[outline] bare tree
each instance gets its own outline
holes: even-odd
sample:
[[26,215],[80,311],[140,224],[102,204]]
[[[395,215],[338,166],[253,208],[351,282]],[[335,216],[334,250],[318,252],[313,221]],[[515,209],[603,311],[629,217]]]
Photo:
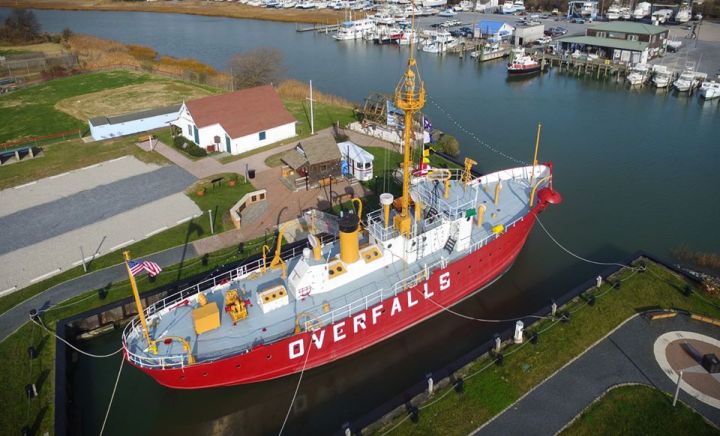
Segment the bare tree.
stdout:
[[266,48],[262,47],[246,53],[237,54],[230,60],[229,65],[233,82],[233,89],[241,89],[273,83],[278,83],[283,76],[286,70],[283,61],[283,56],[280,50],[273,48]]

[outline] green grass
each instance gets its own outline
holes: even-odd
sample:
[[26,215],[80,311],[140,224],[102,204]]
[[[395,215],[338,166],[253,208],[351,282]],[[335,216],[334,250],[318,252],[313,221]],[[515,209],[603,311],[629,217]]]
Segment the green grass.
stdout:
[[169,163],[166,159],[157,153],[145,152],[135,145],[136,135],[123,138],[88,143],[84,143],[79,138],[42,146],[43,152],[42,156],[3,166],[0,172],[0,189],[4,189],[65,172],[81,168],[97,163],[127,155],[132,155],[142,161],[163,164]]
[[[202,216],[159,233],[115,252],[106,254],[94,260],[88,264],[88,272],[94,271],[121,263],[122,259],[121,251],[129,250],[136,257],[144,256],[173,247],[182,245],[211,235],[209,218],[206,212],[209,209],[213,210],[213,223],[216,234],[234,228],[229,216],[229,208],[235,204],[244,194],[256,189],[249,183],[243,183],[241,178],[235,187],[229,186],[226,180],[214,188],[207,186],[205,195],[200,197],[195,193],[195,189],[189,190],[188,196],[194,201],[203,212]],[[75,267],[51,278],[27,287],[0,298],[0,315],[16,305],[60,283],[80,276],[84,274],[82,267]],[[229,175],[219,175],[210,178],[220,177]],[[196,186],[205,182],[200,181]]]
[[[624,280],[620,289],[610,290],[606,283],[597,292],[597,296],[609,290],[605,296],[598,297],[594,306],[589,306],[580,297],[567,306],[573,313],[569,323],[556,323],[547,331],[540,334],[538,343],[534,345],[511,346],[505,350],[504,366],[499,367],[486,357],[472,363],[465,372],[464,392],[460,394],[451,393],[425,409],[421,409],[419,422],[414,424],[407,420],[398,426],[391,434],[436,434],[438,429],[443,429],[443,434],[467,434],[507,407],[532,388],[587,348],[641,308],[656,306],[667,308],[679,308],[720,318],[719,298],[706,295],[702,299],[695,294],[685,298],[680,291],[687,285],[685,280],[661,266],[648,262],[648,272],[633,274],[631,270],[617,275]],[[546,320],[537,324],[529,330],[528,334],[550,327],[551,320]],[[397,424],[403,416],[386,425],[383,429],[388,429]],[[447,391],[441,390],[434,394],[438,397]],[[711,299],[715,305],[708,303]]]
[[[0,391],[0,432],[1,435],[20,434],[20,429],[26,425],[37,430],[30,434],[52,433],[54,421],[54,377],[55,339],[39,330],[41,329],[28,321],[16,332],[0,343],[0,360],[3,364],[0,373],[0,383],[3,387]],[[140,277],[137,282],[141,292],[147,292],[159,287],[215,268],[225,264],[243,259],[253,254],[257,254],[261,246],[262,238],[248,242],[244,253],[238,254],[235,247],[218,251],[211,255],[207,266],[203,266],[200,259],[188,261],[184,264],[165,268],[153,283],[149,283],[146,274]],[[65,302],[56,310],[52,310],[43,315],[44,323],[53,329],[57,320],[130,296],[132,291],[127,280],[111,284],[105,297],[101,299],[99,290],[92,290]],[[28,401],[25,396],[24,387],[27,383],[37,382],[42,376],[45,380],[37,398]],[[32,361],[32,368],[27,357],[27,346],[43,343],[39,358]]]
[[107,89],[142,83],[155,79],[152,75],[134,73],[126,71],[105,72],[79,75],[54,80],[19,90],[4,96],[0,97],[0,117],[3,121],[0,125],[0,143],[24,137],[46,135],[76,129],[87,130],[87,120],[79,120],[55,109],[54,105],[62,99]]
[[679,401],[676,407],[672,407],[672,399],[669,395],[649,386],[635,385],[617,387],[611,390],[603,397],[586,411],[569,427],[560,434],[564,436],[589,436],[602,434],[649,435],[715,435],[719,433],[718,429],[707,423],[700,415]]
[[[297,136],[292,138],[268,145],[239,155],[229,156],[220,159],[221,163],[226,163],[245,158],[245,157],[276,148],[281,145],[297,141],[300,139],[310,136],[310,117],[309,104],[304,100],[297,100],[285,98],[283,103],[287,110],[294,116],[297,121],[296,128]],[[339,122],[341,127],[355,121],[353,109],[349,108],[321,103],[314,104],[314,130],[317,132],[332,126],[335,122]],[[279,166],[280,153],[272,156],[271,165],[266,161],[267,166]]]
[[0,56],[7,56],[14,55],[29,54],[33,52],[26,50],[6,49],[0,49]]

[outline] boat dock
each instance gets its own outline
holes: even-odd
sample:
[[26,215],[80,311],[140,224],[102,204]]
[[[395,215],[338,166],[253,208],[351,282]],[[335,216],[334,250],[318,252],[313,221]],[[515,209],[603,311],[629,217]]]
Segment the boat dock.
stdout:
[[614,63],[608,60],[602,59],[597,59],[577,58],[570,56],[563,56],[555,54],[541,53],[533,55],[533,58],[540,62],[543,68],[550,67],[558,67],[561,72],[565,72],[576,75],[590,75],[597,78],[606,77],[614,77],[618,78],[626,76],[630,70],[626,64],[620,63]]
[[338,24],[329,24],[325,25],[317,24],[312,24],[314,25],[302,27],[296,24],[296,32],[307,32],[311,31],[327,33],[337,31],[340,25]]

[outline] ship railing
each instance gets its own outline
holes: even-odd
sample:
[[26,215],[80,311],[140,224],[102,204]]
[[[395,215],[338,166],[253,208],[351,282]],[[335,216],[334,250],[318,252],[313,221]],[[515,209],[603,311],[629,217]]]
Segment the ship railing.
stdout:
[[393,225],[385,226],[383,213],[382,209],[380,209],[367,214],[366,222],[367,222],[366,228],[375,239],[381,241],[385,241],[397,237],[399,234]]
[[[186,299],[203,291],[210,290],[221,290],[229,287],[231,283],[240,279],[254,272],[261,270],[263,266],[263,259],[258,260],[245,264],[237,268],[202,281],[181,290],[149,306],[144,310],[147,317],[157,314],[161,316],[166,312],[174,308],[178,303],[182,303]],[[287,260],[300,255],[305,247],[294,247],[281,252],[281,259]]]

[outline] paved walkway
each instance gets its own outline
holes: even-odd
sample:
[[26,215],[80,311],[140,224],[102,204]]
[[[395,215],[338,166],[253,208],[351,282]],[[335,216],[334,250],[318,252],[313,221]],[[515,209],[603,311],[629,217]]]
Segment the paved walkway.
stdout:
[[[90,273],[57,285],[23,302],[0,315],[0,342],[19,328],[29,320],[29,312],[33,309],[46,309],[90,290],[103,288],[115,282],[127,280],[127,273],[123,263]],[[191,244],[186,247],[176,247],[142,258],[152,260],[163,267],[177,264],[184,260],[195,258],[199,255]]]
[[[503,412],[473,433],[481,435],[504,435],[513,434],[536,435],[553,435],[559,431],[597,398],[613,386],[630,383],[646,384],[672,394],[676,386],[656,362],[654,351],[655,340],[663,333],[680,330],[694,332],[718,338],[720,328],[679,316],[668,320],[649,321],[637,315],[541,384]],[[679,399],[689,405],[716,425],[720,425],[720,410],[703,403],[681,391]]]

